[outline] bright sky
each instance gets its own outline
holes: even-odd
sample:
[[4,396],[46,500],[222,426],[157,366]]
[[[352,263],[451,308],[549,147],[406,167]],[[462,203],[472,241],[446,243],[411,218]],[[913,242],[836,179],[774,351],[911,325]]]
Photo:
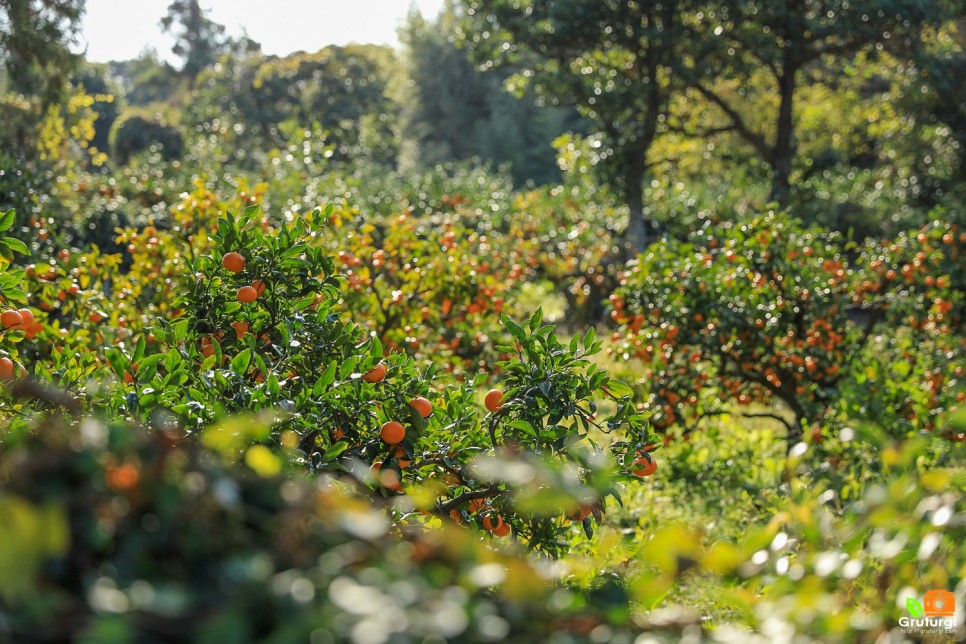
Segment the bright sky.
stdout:
[[[298,50],[315,51],[329,44],[366,43],[398,45],[396,29],[413,4],[427,17],[435,16],[443,5],[443,0],[202,0],[201,5],[213,20],[226,26],[231,34],[238,35],[244,27],[252,39],[261,43],[264,54],[284,55]],[[171,0],[87,0],[87,9],[83,25],[83,37],[86,41],[88,59],[95,62],[133,59],[145,48],[154,47],[162,57],[172,60],[170,39],[160,31],[159,22]]]

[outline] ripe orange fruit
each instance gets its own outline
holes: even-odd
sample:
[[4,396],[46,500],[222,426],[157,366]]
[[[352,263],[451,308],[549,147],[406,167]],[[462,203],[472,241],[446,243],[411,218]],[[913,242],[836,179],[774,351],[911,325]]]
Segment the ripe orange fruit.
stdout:
[[384,363],[379,363],[363,375],[363,381],[370,383],[377,383],[382,381],[385,377],[388,369]]
[[25,328],[29,327],[33,325],[35,321],[35,317],[31,310],[27,308],[18,309],[18,313],[22,316],[23,322],[20,328]]
[[202,346],[201,353],[205,358],[210,357],[215,354],[215,350],[214,346],[215,342],[208,335],[202,339]]
[[482,523],[484,528],[489,531],[493,532],[501,528],[505,524],[501,516],[497,514],[488,514],[483,519]]
[[573,521],[581,521],[585,518],[589,517],[592,513],[592,507],[586,503],[581,503],[575,510],[568,515],[568,518]]
[[635,476],[642,477],[647,477],[652,475],[656,472],[657,466],[656,460],[649,456],[641,456],[634,460],[634,465],[640,466],[639,468],[631,470]]
[[264,293],[266,289],[266,284],[261,280],[257,279],[252,281],[251,287],[255,289],[256,293],[259,297]]
[[423,397],[418,397],[410,401],[410,405],[419,413],[422,418],[427,418],[432,414],[433,410],[432,403],[427,399]]
[[408,457],[405,450],[401,446],[397,446],[396,450],[394,452],[394,457],[396,461],[400,468],[404,469],[408,467],[411,463],[411,461]]
[[89,321],[96,324],[102,321],[107,316],[103,312],[96,310],[90,313],[88,317]]
[[380,433],[380,438],[388,444],[393,445],[400,443],[404,440],[406,433],[404,426],[397,421],[389,421],[382,426]]
[[382,470],[382,461],[377,461],[371,466],[369,474],[371,478],[377,480],[380,485],[385,488],[396,491],[400,489],[401,485],[401,481],[399,473],[392,469]]
[[485,396],[484,402],[486,409],[492,413],[496,413],[501,409],[502,405],[503,392],[497,389],[490,389]]
[[229,252],[223,256],[222,263],[223,267],[229,271],[235,273],[241,272],[245,267],[246,262],[244,257],[240,254],[236,252]]
[[504,521],[500,526],[492,531],[492,534],[497,537],[505,537],[509,535],[511,531],[510,525]]
[[0,360],[0,380],[9,380],[13,378],[14,370],[14,363],[9,357],[2,357]]
[[237,300],[242,303],[250,303],[255,301],[258,296],[256,289],[251,286],[243,286],[238,289],[236,296]]
[[238,339],[242,339],[246,335],[248,334],[250,327],[248,321],[236,321],[231,323],[231,326],[235,332]]
[[0,322],[4,329],[9,329],[23,325],[24,320],[20,312],[15,310],[9,310],[3,312],[0,316]]

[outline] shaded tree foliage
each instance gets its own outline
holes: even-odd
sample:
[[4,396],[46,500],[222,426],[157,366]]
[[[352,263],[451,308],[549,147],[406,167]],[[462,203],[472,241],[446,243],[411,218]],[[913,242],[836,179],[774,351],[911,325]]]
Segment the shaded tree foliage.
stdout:
[[523,70],[516,77],[553,102],[576,105],[605,135],[608,148],[601,165],[604,180],[620,190],[631,215],[625,237],[629,255],[644,249],[654,237],[655,225],[645,217],[643,184],[653,161],[650,157],[652,145],[661,132],[672,94],[681,88],[679,62],[693,50],[694,29],[688,18],[696,13],[700,3],[686,1],[630,2],[619,0],[463,0],[467,17],[462,38],[486,67],[511,65]]
[[[688,76],[689,84],[721,111],[731,129],[750,145],[771,170],[771,198],[780,203],[787,202],[796,150],[796,100],[809,68],[826,59],[842,61],[867,48],[918,39],[921,29],[942,16],[938,2],[931,0],[877,0],[869,2],[852,2],[848,0],[728,0],[706,4],[695,24],[700,30]],[[777,106],[773,112],[763,116],[748,104],[752,93],[743,91],[752,76],[763,72],[770,78],[771,102]],[[714,84],[719,79],[735,80],[741,89],[734,92]],[[822,77],[814,76],[808,81],[817,82]]]
[[305,129],[317,125],[327,132],[339,158],[356,155],[363,140],[367,141],[366,158],[388,164],[394,163],[397,152],[395,129],[398,107],[387,93],[393,59],[392,51],[384,47],[368,45],[350,45],[345,47],[331,46],[311,54],[302,52],[281,58],[257,55],[225,57],[220,64],[200,76],[186,108],[195,122],[218,120],[240,126],[238,136],[253,137],[272,146],[284,144],[288,138],[287,132],[293,129]]
[[85,9],[85,0],[0,0],[0,56],[10,89],[26,94],[37,95],[47,104],[61,99],[71,72],[79,59],[79,55],[71,49],[77,45],[80,21]]
[[121,94],[120,87],[110,78],[107,64],[84,63],[78,70],[73,79],[74,83],[81,86],[85,92],[97,98],[91,107],[98,116],[94,123],[95,135],[89,143],[100,151],[107,151],[109,147],[109,135],[112,127],[120,113],[121,107],[117,98]]
[[178,92],[184,83],[172,66],[159,58],[156,51],[146,51],[137,58],[127,61],[115,61],[108,64],[110,75],[119,79],[122,85],[126,102],[131,105],[142,105],[169,100]]
[[538,104],[538,98],[532,91],[520,96],[509,95],[502,87],[509,72],[484,73],[455,42],[459,19],[456,7],[449,1],[435,20],[426,20],[417,12],[412,12],[401,32],[409,75],[409,94],[403,108],[403,136],[415,143],[419,165],[430,166],[444,161],[477,158],[498,163],[510,163],[512,176],[517,183],[531,181],[543,183],[560,179],[551,142],[562,133],[586,127],[573,108]]
[[189,77],[193,78],[204,69],[214,63],[220,55],[228,50],[228,39],[225,33],[225,27],[209,19],[197,0],[176,0],[168,6],[167,13],[160,21],[161,28],[176,39],[172,52],[183,59],[182,73]]

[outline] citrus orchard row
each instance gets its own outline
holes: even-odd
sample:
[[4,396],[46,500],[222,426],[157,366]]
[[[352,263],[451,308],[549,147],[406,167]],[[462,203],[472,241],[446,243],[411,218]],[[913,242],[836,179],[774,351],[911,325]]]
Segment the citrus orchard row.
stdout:
[[[220,446],[219,421],[237,414],[277,413],[269,428],[233,447],[257,468],[297,467],[370,485],[377,496],[388,500],[412,494],[421,499],[416,512],[396,512],[398,521],[451,520],[476,525],[497,537],[513,535],[553,555],[560,551],[559,534],[577,520],[587,530],[602,517],[605,496],[618,494],[617,481],[594,453],[613,453],[627,478],[651,475],[655,466],[650,456],[627,457],[650,443],[643,418],[632,405],[630,389],[605,375],[589,358],[602,349],[592,332],[563,345],[538,311],[523,327],[504,316],[497,340],[486,341],[488,353],[506,358],[488,369],[503,383],[483,396],[484,415],[475,402],[479,380],[468,374],[463,383],[439,380],[434,364],[423,368],[406,352],[387,350],[378,336],[350,319],[351,298],[341,298],[343,282],[335,258],[325,253],[334,209],[318,210],[277,227],[266,224],[257,207],[248,207],[241,216],[221,216],[208,231],[194,218],[189,230],[122,232],[121,240],[135,246],[139,262],[111,275],[121,265],[118,256],[73,253],[61,255],[57,264],[7,273],[24,279],[24,299],[43,303],[42,330],[32,342],[22,343],[23,313],[8,311],[9,332],[3,337],[37,377],[62,387],[100,413],[146,423],[168,417],[203,440]],[[572,473],[571,500],[520,511],[512,482],[479,474],[477,462],[488,454],[499,459],[538,454]],[[23,417],[46,405],[43,401],[13,402],[11,408]],[[590,439],[603,432],[616,435],[603,449]],[[600,399],[611,401],[606,414],[596,411]],[[114,372],[113,382],[104,380],[104,365]]]

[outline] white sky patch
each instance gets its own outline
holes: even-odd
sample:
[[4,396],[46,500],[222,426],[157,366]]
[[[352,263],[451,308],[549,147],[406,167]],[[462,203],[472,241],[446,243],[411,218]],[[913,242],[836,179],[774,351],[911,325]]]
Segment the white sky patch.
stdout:
[[[320,0],[202,0],[201,5],[213,20],[226,26],[231,35],[240,35],[244,27],[252,39],[260,43],[265,54],[285,55],[297,51],[315,51],[329,44],[368,43],[398,46],[397,29],[411,6],[415,6],[427,17],[435,16],[443,6],[442,0]],[[173,62],[171,39],[160,30],[159,22],[171,0],[88,0],[82,31],[81,45],[90,61],[127,60],[137,57],[143,50],[153,48],[164,58]]]

